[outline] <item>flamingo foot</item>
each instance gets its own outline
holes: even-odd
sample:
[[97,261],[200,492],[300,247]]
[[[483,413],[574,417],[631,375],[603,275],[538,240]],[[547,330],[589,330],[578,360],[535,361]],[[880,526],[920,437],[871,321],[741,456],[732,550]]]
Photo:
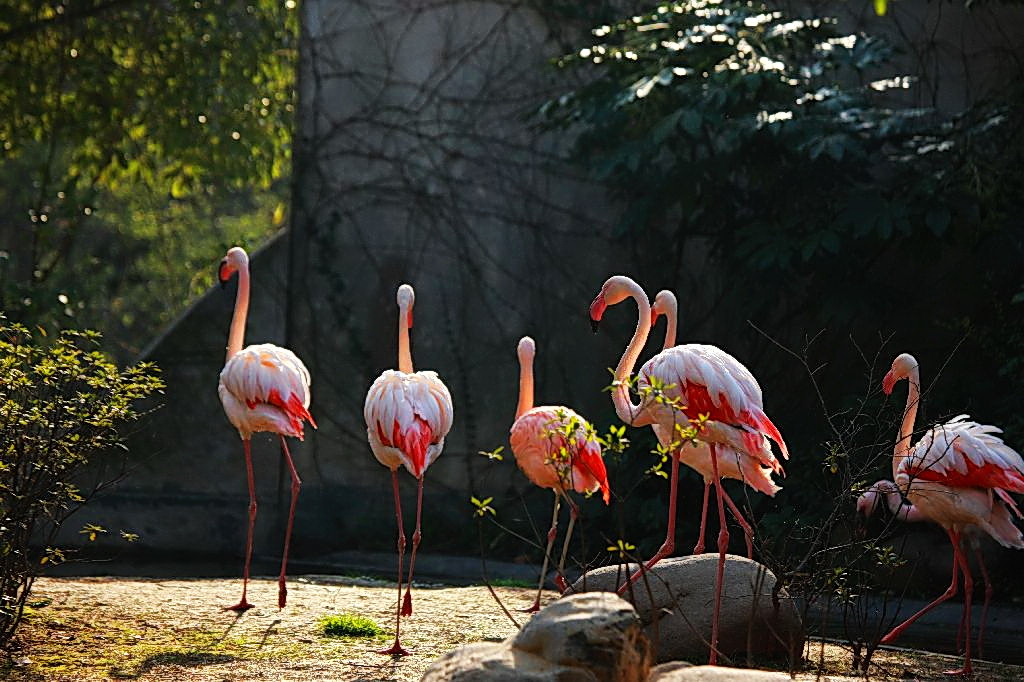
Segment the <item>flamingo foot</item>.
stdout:
[[702,539],[694,548],[693,555],[699,555],[705,553],[705,545]]
[[538,597],[535,601],[531,607],[524,609],[519,609],[519,612],[524,613],[537,613],[540,609],[540,601]]
[[556,575],[554,579],[555,584],[559,592],[563,594],[569,590],[569,586],[567,582],[564,577],[560,575]]
[[283,576],[279,582],[278,606],[280,610],[281,609],[285,608],[287,599],[287,592],[288,592]]
[[235,605],[221,608],[225,611],[234,611],[240,614],[254,607],[254,605],[250,603],[245,599],[243,598],[239,603]]
[[401,610],[401,616],[411,616],[413,612],[412,607],[411,593],[407,590],[404,596],[403,604]]
[[397,637],[393,645],[387,649],[379,650],[376,653],[393,656],[403,656],[410,655],[411,652],[401,646]]

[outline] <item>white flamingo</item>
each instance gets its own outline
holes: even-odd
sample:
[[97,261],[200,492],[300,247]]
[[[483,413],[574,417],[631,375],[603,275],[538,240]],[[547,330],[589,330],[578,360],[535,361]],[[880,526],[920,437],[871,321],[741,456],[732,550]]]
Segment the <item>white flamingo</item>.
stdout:
[[[567,588],[564,577],[564,564],[578,512],[577,505],[568,496],[570,489],[582,494],[601,491],[604,502],[608,505],[610,493],[605,466],[601,454],[600,444],[587,434],[593,434],[593,428],[583,417],[570,408],[562,406],[534,406],[533,360],[535,355],[535,343],[531,337],[523,337],[518,344],[517,353],[520,365],[519,396],[515,420],[510,431],[510,445],[519,467],[534,485],[552,490],[555,496],[552,522],[549,530],[538,590],[534,603],[526,612],[538,612],[551,551],[556,535],[560,498],[565,498],[571,509],[570,520],[558,566],[556,579],[560,590],[564,592]],[[571,430],[571,443],[564,435]]]
[[[367,436],[374,455],[379,462],[391,470],[398,531],[398,604],[396,608],[396,636],[393,645],[380,653],[395,655],[408,655],[408,651],[400,645],[400,616],[412,614],[411,590],[416,553],[421,537],[421,519],[424,473],[443,450],[444,440],[452,425],[453,411],[451,396],[446,386],[433,371],[413,371],[409,333],[413,321],[414,291],[410,285],[403,283],[396,292],[399,310],[398,329],[398,370],[385,370],[371,385],[364,404],[364,416],[367,426]],[[402,599],[402,578],[405,541],[397,474],[399,467],[403,467],[418,481],[416,521],[407,587]]]
[[253,533],[257,507],[250,443],[253,432],[270,432],[278,434],[291,478],[291,498],[279,579],[278,607],[286,606],[286,567],[296,504],[301,483],[284,436],[303,438],[303,424],[306,420],[316,429],[316,425],[308,410],[310,402],[310,374],[299,358],[290,350],[271,344],[260,344],[243,347],[250,292],[249,260],[246,253],[241,247],[232,247],[220,263],[218,277],[223,286],[236,271],[239,277],[237,294],[229,334],[225,366],[220,373],[218,392],[228,418],[238,431],[243,443],[249,492],[248,527],[241,601],[228,609],[242,612],[252,607],[246,598],[253,543]]
[[[619,419],[634,426],[658,424],[664,435],[675,434],[677,425],[689,426],[689,420],[697,420],[702,414],[707,417],[698,437],[708,444],[720,523],[718,541],[719,559],[716,578],[709,663],[716,664],[722,582],[729,536],[724,512],[726,495],[721,484],[722,475],[718,455],[723,447],[746,454],[770,469],[777,465],[768,438],[778,443],[784,456],[789,455],[780,433],[764,412],[760,387],[747,369],[733,357],[715,346],[700,344],[684,344],[664,350],[646,362],[640,370],[638,384],[643,397],[638,405],[631,402],[628,380],[650,331],[652,319],[650,302],[641,287],[631,279],[621,275],[608,278],[591,305],[590,316],[595,329],[608,307],[632,297],[638,306],[639,318],[635,332],[620,360],[614,375],[616,385],[611,394]],[[679,457],[672,456],[668,529],[665,541],[657,553],[620,588],[620,592],[674,549],[675,512]],[[652,390],[659,391],[671,404],[656,400]]]
[[889,395],[898,381],[907,379],[909,384],[908,398],[893,458],[894,483],[911,502],[916,513],[942,526],[949,536],[953,549],[952,583],[943,594],[885,635],[879,642],[888,645],[921,616],[958,593],[958,571],[963,573],[965,594],[961,629],[966,635],[963,667],[950,674],[971,674],[971,606],[973,582],[968,562],[960,547],[962,534],[973,529],[987,533],[1003,546],[1024,549],[1024,537],[1011,520],[1011,512],[1020,518],[1020,513],[1009,492],[1024,492],[1024,460],[995,434],[1002,432],[996,427],[970,421],[967,415],[960,415],[945,423],[932,426],[915,445],[910,444],[920,399],[920,378],[918,362],[905,352],[897,357],[883,380],[883,391]]

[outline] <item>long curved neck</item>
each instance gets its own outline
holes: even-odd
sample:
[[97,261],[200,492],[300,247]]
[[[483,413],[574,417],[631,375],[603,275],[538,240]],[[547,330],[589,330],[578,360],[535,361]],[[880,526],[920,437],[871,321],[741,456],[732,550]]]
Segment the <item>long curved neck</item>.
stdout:
[[534,407],[534,392],[533,359],[532,355],[526,354],[519,354],[520,367],[519,384],[519,397],[515,416],[517,420],[523,414]]
[[909,388],[907,401],[898,439],[894,448],[893,467],[893,473],[895,478],[898,466],[901,460],[909,454],[913,432],[920,401],[920,386],[919,369],[915,366],[908,375]]
[[400,306],[399,310],[398,331],[398,370],[404,373],[414,373],[411,354],[409,329],[410,325],[409,320],[411,312],[406,306]]
[[238,269],[238,286],[233,314],[229,332],[226,356],[226,361],[230,359],[243,348],[244,338],[250,294],[250,277],[248,265],[246,264]]
[[637,327],[632,338],[622,356],[615,371],[614,377],[617,384],[612,394],[613,402],[619,419],[626,423],[633,425],[638,425],[636,418],[642,403],[633,404],[630,399],[628,379],[636,363],[649,334],[651,325],[651,313],[649,300],[644,292],[635,282],[631,282],[629,286],[630,294],[637,304],[639,316]]
[[923,516],[915,506],[904,501],[896,485],[892,484],[891,488],[887,486],[884,490],[878,490],[876,494],[881,494],[884,498],[889,511],[893,514],[896,519],[902,522],[915,522],[925,520]]
[[671,309],[665,313],[667,323],[665,341],[664,340],[663,351],[676,346],[677,324],[677,312]]

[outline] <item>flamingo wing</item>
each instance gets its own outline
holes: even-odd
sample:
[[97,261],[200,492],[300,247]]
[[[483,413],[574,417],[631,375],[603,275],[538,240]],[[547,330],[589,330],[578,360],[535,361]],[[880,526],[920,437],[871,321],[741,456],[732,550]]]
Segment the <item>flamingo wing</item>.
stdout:
[[1024,461],[1018,453],[1004,443],[997,435],[1001,430],[996,427],[971,421],[967,415],[959,415],[946,423],[933,426],[898,464],[897,471],[918,479],[938,482],[955,487],[971,487],[991,489],[1015,508],[1005,491],[1024,493]]
[[742,431],[740,435],[749,453],[760,453],[763,449],[763,437],[767,436],[778,444],[784,457],[788,459],[788,449],[779,431],[764,412],[760,386],[746,367],[729,354],[714,346],[702,344],[684,344],[663,351],[642,366],[639,382],[641,389],[651,386],[653,376],[657,378],[668,395],[679,400],[684,406],[683,411],[689,419],[696,419],[700,415],[707,415],[709,420],[738,426]]
[[433,371],[407,373],[387,369],[371,386],[364,404],[364,415],[371,444],[381,462],[389,466],[398,461],[418,478],[440,453],[446,436],[452,425],[453,411],[451,396],[446,386]]
[[[249,431],[274,430],[303,438],[303,422],[307,421],[316,429],[316,424],[308,409],[310,402],[310,374],[302,362],[291,350],[271,344],[257,344],[245,348],[237,353],[227,362],[220,375],[220,385],[225,406],[232,405],[229,414],[254,427]],[[282,424],[275,426],[275,422],[284,420]]]

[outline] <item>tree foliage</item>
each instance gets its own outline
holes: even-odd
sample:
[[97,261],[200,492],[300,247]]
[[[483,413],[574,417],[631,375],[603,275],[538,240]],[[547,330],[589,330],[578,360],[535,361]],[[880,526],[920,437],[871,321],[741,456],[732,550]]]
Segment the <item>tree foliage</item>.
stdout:
[[[121,369],[109,362],[99,350],[97,333],[64,331],[48,345],[38,344],[27,327],[0,320],[0,601],[0,646],[9,640],[19,622],[32,582],[46,564],[59,563],[65,556],[52,542],[67,517],[84,503],[90,492],[81,489],[83,472],[98,456],[115,457],[120,427],[141,417],[137,402],[163,388],[154,366],[145,363]],[[82,531],[90,540],[107,531],[90,523]]]
[[[147,252],[158,250],[161,258],[179,258],[172,250],[182,242],[201,242],[216,252],[232,230],[219,223],[222,214],[259,216],[263,225],[233,232],[230,237],[266,235],[283,221],[282,186],[289,172],[297,25],[295,3],[259,0],[242,3],[213,3],[196,0],[152,3],[135,0],[19,0],[0,11],[0,41],[5,57],[0,67],[0,148],[4,181],[0,196],[0,305],[24,321],[58,322],[71,316],[107,323],[111,315],[131,330],[134,321],[122,319],[113,304],[126,290],[143,300],[161,290],[139,286],[149,273],[132,265],[160,266]],[[181,267],[175,274],[179,281],[189,281]]]

